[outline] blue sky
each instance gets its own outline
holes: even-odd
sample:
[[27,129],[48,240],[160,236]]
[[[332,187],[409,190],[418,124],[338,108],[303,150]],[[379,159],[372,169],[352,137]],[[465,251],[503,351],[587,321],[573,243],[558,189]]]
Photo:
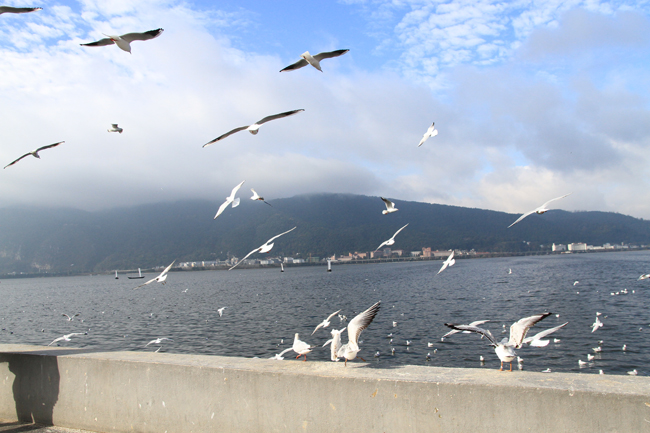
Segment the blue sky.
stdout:
[[[269,199],[316,192],[347,192],[522,213],[569,191],[574,193],[556,205],[564,209],[614,211],[650,219],[650,131],[648,53],[650,46],[650,6],[644,2],[614,1],[441,1],[417,0],[277,1],[50,1],[42,4],[5,0],[9,6],[43,6],[43,11],[20,15],[0,14],[0,135],[3,166],[31,149],[65,139],[65,144],[3,170],[0,182],[3,205],[68,206],[90,210],[195,197],[220,202],[241,180]],[[83,47],[79,45],[109,35],[160,28],[166,31],[153,41],[133,42],[131,55],[114,47]],[[267,115],[304,107],[305,113],[266,124],[255,137],[243,131],[206,149],[202,144],[235,127],[249,124]],[[280,70],[308,50],[312,53],[347,48],[348,55],[322,61],[323,74],[310,67],[280,74]],[[417,143],[433,120],[440,133],[418,148]],[[105,132],[112,122],[125,128],[122,135]]]

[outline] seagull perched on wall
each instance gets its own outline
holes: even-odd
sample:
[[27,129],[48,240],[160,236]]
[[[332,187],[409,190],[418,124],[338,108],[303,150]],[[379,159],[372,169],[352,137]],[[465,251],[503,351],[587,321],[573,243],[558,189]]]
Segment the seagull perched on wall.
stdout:
[[564,198],[571,194],[571,193],[555,198],[546,202],[542,205],[533,210],[527,212],[522,215],[514,222],[509,226],[507,227],[509,228],[516,224],[528,216],[534,213],[541,214],[546,213],[549,209],[547,208],[550,203],[557,200]]
[[206,147],[231,135],[244,130],[248,130],[251,134],[256,135],[261,125],[267,122],[274,120],[291,116],[300,112],[305,111],[304,109],[299,109],[272,115],[265,117],[253,124],[240,127],[234,129],[210,141],[201,147]]
[[111,128],[106,131],[111,132],[117,132],[121,134],[123,132],[123,128],[119,127],[118,124],[111,124]]
[[316,346],[311,346],[307,343],[303,341],[299,340],[299,334],[295,333],[294,341],[292,346],[292,350],[297,353],[296,360],[301,356],[304,356],[304,361],[306,361],[306,354],[310,352]]
[[[347,365],[347,360],[355,359],[360,349],[358,344],[361,332],[366,329],[375,317],[379,310],[381,301],[379,301],[364,311],[353,318],[349,323],[347,327],[348,337],[348,342],[340,347],[337,353],[337,357],[345,359],[345,365]],[[366,361],[362,358],[361,358],[364,362]]]
[[36,158],[40,159],[40,157],[38,153],[39,152],[43,150],[55,147],[63,143],[65,143],[63,140],[62,142],[58,142],[50,145],[48,145],[38,148],[23,155],[6,166],[4,167],[5,169],[10,166],[16,163],[22,159],[30,155],[34,156]]
[[386,206],[386,210],[383,210],[382,213],[384,215],[398,211],[398,210],[399,209],[395,208],[395,204],[391,201],[382,197],[380,197],[383,202],[384,202]]
[[0,14],[7,13],[12,13],[16,14],[33,12],[42,10],[42,8],[40,7],[16,7],[4,6],[0,6]]
[[512,371],[512,362],[516,356],[515,349],[521,348],[524,340],[529,329],[537,323],[552,314],[550,313],[545,313],[523,318],[511,325],[510,330],[510,338],[504,338],[498,343],[489,330],[473,326],[444,323],[447,327],[461,331],[468,331],[480,334],[486,337],[492,346],[495,347],[495,351],[501,362],[500,372],[502,371],[504,362],[510,363],[510,371]]
[[297,62],[282,69],[280,72],[296,70],[306,66],[311,65],[319,71],[323,72],[320,66],[320,61],[324,59],[336,57],[340,56],[348,52],[350,49],[342,49],[329,52],[322,52],[317,54],[313,56],[307,51],[300,55],[302,59]]
[[438,134],[438,130],[436,130],[434,126],[435,122],[433,122],[423,136],[423,137],[419,143],[418,146],[419,147],[430,137],[436,136]]
[[161,274],[154,278],[134,288],[134,290],[154,282],[158,282],[164,285],[166,282],[167,274],[175,262],[175,259],[169,266],[165,268]]
[[231,270],[238,266],[241,262],[248,258],[251,255],[257,252],[263,253],[267,253],[273,248],[274,244],[272,241],[283,235],[293,231],[296,227],[273,237],[267,241],[261,246],[255,249],[248,253],[245,257],[240,260],[233,266],[228,270]]
[[388,245],[389,246],[394,244],[396,235],[401,231],[407,226],[409,225],[408,223],[402,227],[389,239],[380,244],[375,251],[377,251],[382,247],[386,245]]
[[224,211],[229,204],[232,204],[232,208],[237,207],[240,203],[240,199],[235,197],[236,193],[245,181],[243,181],[233,188],[230,195],[226,197],[226,201],[220,206],[214,218],[215,219]]
[[134,41],[146,41],[158,37],[164,31],[161,27],[157,29],[139,33],[129,33],[122,35],[106,35],[107,37],[94,42],[81,44],[83,46],[105,46],[115,44],[121,49],[127,52],[131,53],[130,43]]

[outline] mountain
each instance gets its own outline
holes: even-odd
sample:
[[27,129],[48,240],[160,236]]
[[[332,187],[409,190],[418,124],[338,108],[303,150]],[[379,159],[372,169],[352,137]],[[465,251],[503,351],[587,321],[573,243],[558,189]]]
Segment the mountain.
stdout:
[[377,197],[342,194],[310,194],[270,201],[272,206],[243,198],[239,208],[228,208],[217,220],[212,219],[221,202],[189,201],[152,204],[94,212],[71,209],[0,208],[0,274],[48,272],[66,273],[94,272],[166,265],[173,260],[184,261],[225,259],[229,254],[241,257],[275,235],[294,227],[298,229],[276,240],[271,255],[327,256],[357,251],[372,251],[398,229],[409,222],[408,227],[399,234],[392,248],[414,251],[429,247],[435,250],[459,249],[501,252],[539,251],[542,245],[547,248],[553,243],[583,242],[595,245],[610,243],[650,244],[650,222],[616,213],[551,211],[542,215],[533,214],[511,228],[507,228],[519,215],[479,209],[394,200],[399,211],[383,216],[384,203]]

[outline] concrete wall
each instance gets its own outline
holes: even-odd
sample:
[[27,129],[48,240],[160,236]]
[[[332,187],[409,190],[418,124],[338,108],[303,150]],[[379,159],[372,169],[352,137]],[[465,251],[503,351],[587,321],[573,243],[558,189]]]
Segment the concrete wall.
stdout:
[[371,364],[310,362],[133,352],[97,352],[14,345],[0,345],[0,418],[7,420],[21,419],[102,432],[329,432],[539,432],[631,432],[650,431],[650,377],[522,372],[504,372],[482,369],[458,369],[413,366],[393,368],[376,368]]

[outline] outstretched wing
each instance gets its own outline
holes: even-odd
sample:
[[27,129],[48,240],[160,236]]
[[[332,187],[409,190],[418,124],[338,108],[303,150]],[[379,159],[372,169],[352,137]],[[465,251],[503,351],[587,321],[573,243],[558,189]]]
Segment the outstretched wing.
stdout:
[[89,43],[83,43],[79,45],[86,46],[102,46],[111,45],[115,43],[112,39],[108,38],[104,38],[97,41]]
[[0,14],[5,13],[27,13],[42,10],[42,8],[40,7],[30,8],[32,7],[25,7],[19,8],[21,7],[0,6]]
[[292,231],[297,228],[295,227],[287,231],[275,236],[268,240],[265,244],[267,244],[271,243],[271,242],[279,237]]
[[297,112],[306,111],[303,109],[296,109],[298,110],[294,110],[281,113],[269,116],[266,117],[255,123],[258,125],[261,125],[265,123],[273,120],[282,118],[290,116],[299,113]]
[[540,321],[552,314],[549,312],[535,315],[529,317],[523,318],[511,325],[510,330],[510,336],[508,344],[516,348],[520,348],[527,333],[530,328]]
[[385,204],[388,210],[389,209],[393,209],[394,207],[394,203],[391,201],[382,197],[380,197],[381,199]]
[[282,69],[280,72],[289,71],[299,69],[303,67],[308,65],[308,63],[306,60],[301,58],[301,60],[297,61],[297,62]]
[[312,57],[320,62],[323,59],[337,57],[342,55],[348,52],[350,50],[348,49],[340,49],[342,50],[337,50],[329,52],[322,52],[317,54]]
[[371,306],[366,310],[354,317],[349,323],[347,327],[348,333],[348,344],[353,344],[354,346],[358,346],[358,340],[360,335],[362,331],[366,329],[373,320],[380,309],[381,300]]
[[238,261],[235,265],[228,269],[229,270],[231,270],[238,266],[238,265],[246,259],[251,255],[256,252],[260,250],[260,248],[256,248],[250,252],[243,258]]
[[175,259],[169,266],[165,268],[161,274],[160,273],[159,278],[162,277],[167,274],[172,267],[175,262]]
[[159,278],[157,277],[154,278],[134,288],[133,290],[135,290],[139,288],[149,284],[156,281]]
[[65,142],[63,141],[61,142],[59,142],[52,144],[41,147],[36,150],[36,152],[40,152],[39,151],[55,147]]
[[552,202],[563,198],[568,196],[569,195],[573,194],[571,193],[564,195],[560,197],[555,198],[548,201],[541,206],[539,207],[541,208],[545,208]]
[[31,153],[27,153],[25,154],[7,165],[3,168],[5,169],[10,166],[13,165],[19,161],[27,156],[31,155]]
[[220,207],[214,218],[215,219],[222,213],[231,202],[230,200],[226,200]]
[[124,40],[130,43],[130,42],[138,40],[141,41],[149,40],[157,37],[164,31],[161,27],[157,29],[148,31],[140,33],[130,33],[119,36]]
[[397,235],[400,232],[407,226],[410,224],[408,223],[402,227],[396,232],[395,233],[391,238],[392,239],[394,239]]
[[568,322],[565,322],[564,324],[542,331],[538,333],[531,337],[528,337],[524,338],[522,344],[530,344],[531,346],[535,346],[535,342],[538,341],[547,336],[562,328],[568,324]]
[[516,224],[528,216],[535,212],[535,210],[532,210],[522,215],[514,222],[510,225],[507,227],[509,228]]
[[489,341],[491,345],[496,347],[498,343],[490,331],[476,326],[466,325],[462,325],[449,323],[445,323],[445,327],[446,326],[455,330],[460,331],[465,331],[477,333],[486,337]]
[[239,127],[232,130],[210,141],[202,146],[202,147],[206,147],[229,136],[233,134],[247,129],[250,125],[246,125],[246,126]]

